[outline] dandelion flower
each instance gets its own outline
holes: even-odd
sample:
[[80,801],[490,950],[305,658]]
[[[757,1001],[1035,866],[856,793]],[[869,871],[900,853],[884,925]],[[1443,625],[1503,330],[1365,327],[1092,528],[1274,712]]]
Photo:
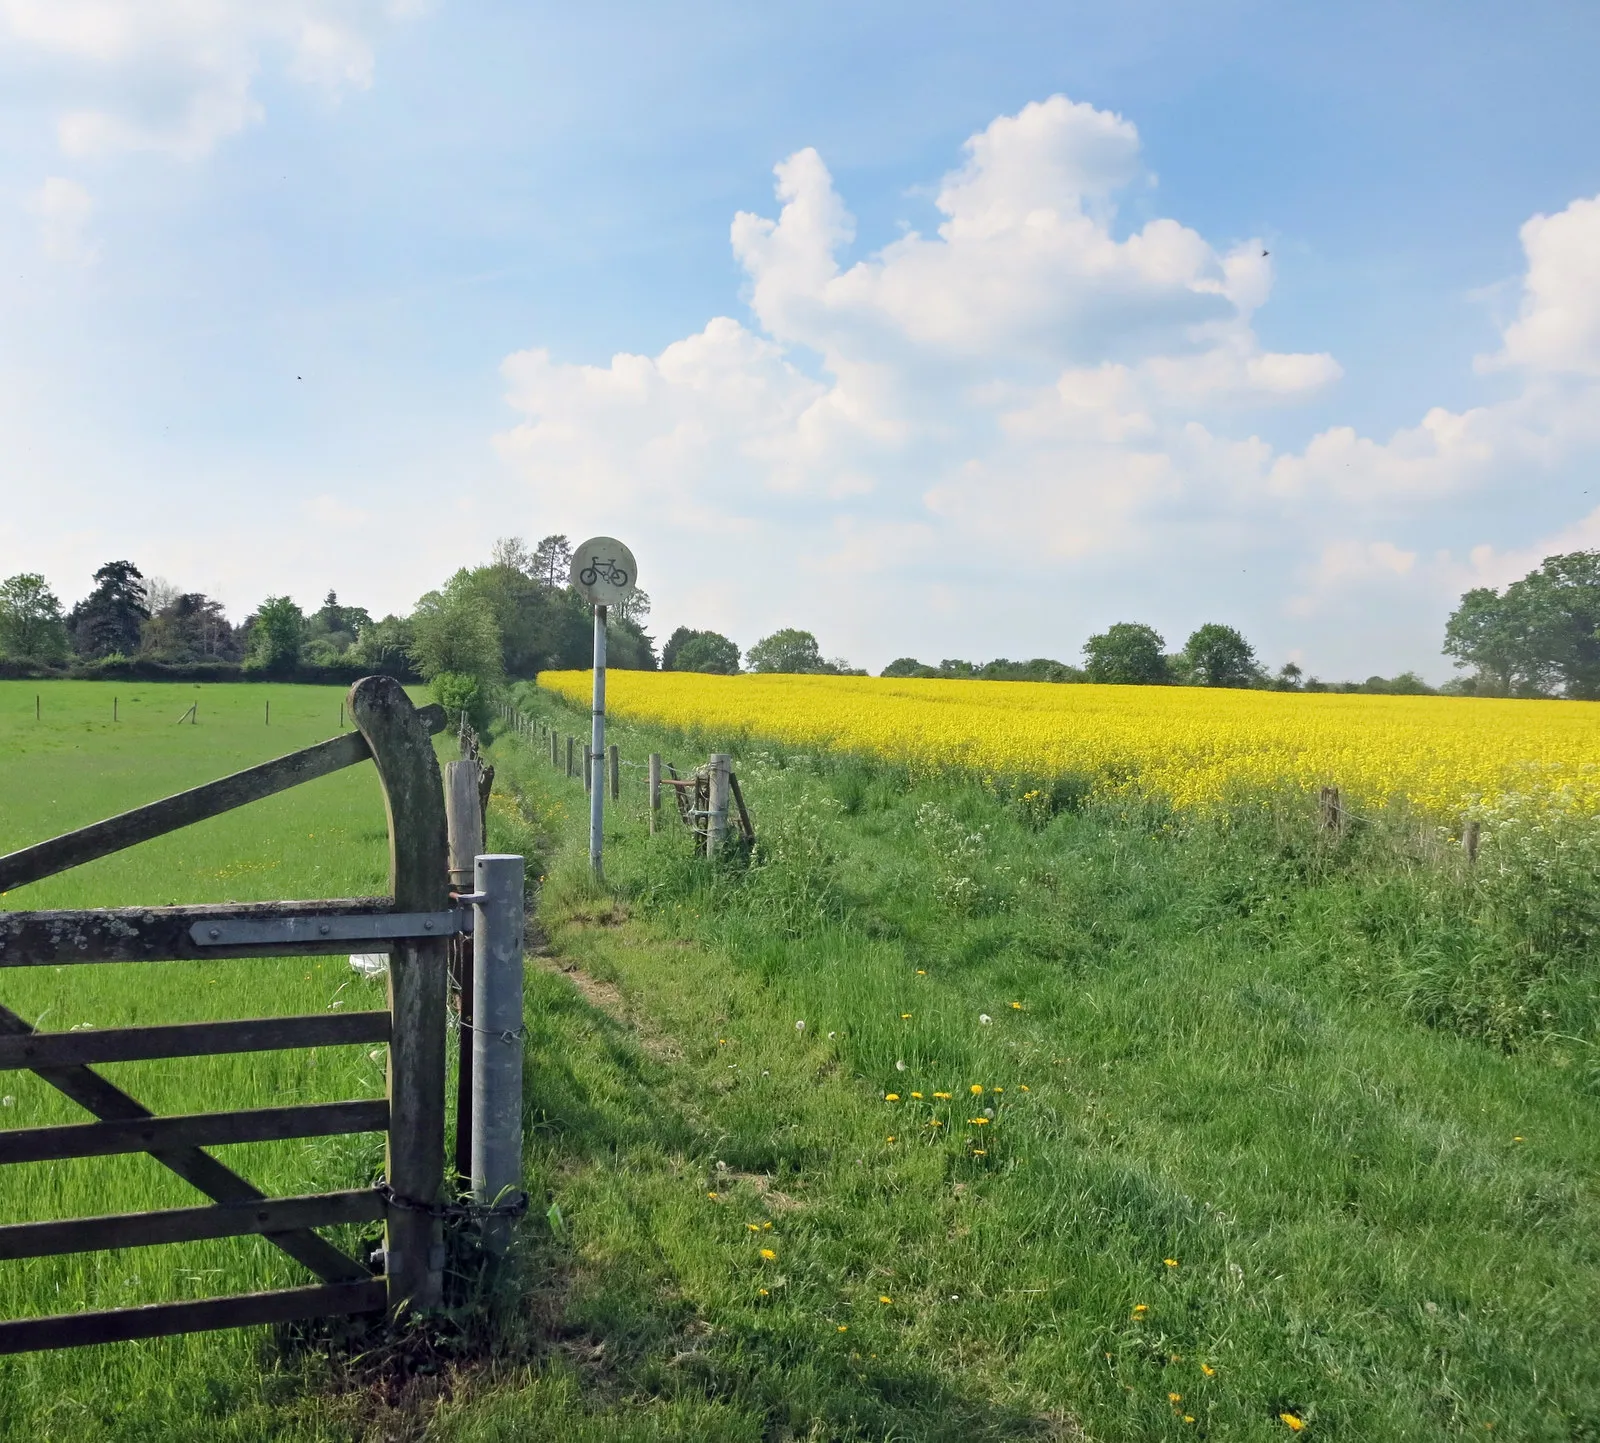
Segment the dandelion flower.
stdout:
[[760,1296],[769,1296],[769,1289],[762,1288],[757,1290]]
[[1178,1265],[1178,1260],[1168,1258],[1163,1259],[1164,1265],[1169,1268],[1176,1268]]
[[887,1295],[880,1295],[878,1301],[879,1299],[880,1304],[888,1305],[892,1303],[892,1298]]
[[927,975],[926,970],[924,969],[916,969],[916,975],[921,976]]
[[913,1091],[909,1094],[911,1098],[919,1100],[923,1099],[923,1094],[917,1091]]
[[897,1140],[895,1135],[888,1135],[886,1138],[886,1143],[892,1144]]
[[747,1230],[754,1232],[760,1232],[761,1230],[759,1223],[746,1223]]
[[1207,1377],[1214,1377],[1216,1370],[1205,1363],[1201,1362],[1200,1366],[1203,1374]]
[[986,1156],[986,1150],[982,1149],[975,1149],[972,1150],[972,1156]]
[[997,1086],[992,1088],[991,1091],[997,1094],[1003,1094],[1005,1089]]
[[1138,1318],[1148,1312],[1148,1305],[1142,1303],[1134,1306],[1131,1316]]
[[1170,1402],[1177,1403],[1182,1401],[1182,1395],[1175,1392],[1169,1392],[1168,1397]]
[[770,1248],[764,1248],[760,1250],[760,1255],[764,1260],[773,1261],[777,1258],[774,1250]]
[[848,1331],[848,1325],[841,1324],[837,1326],[836,1332],[843,1333]]
[[1023,1092],[1027,1092],[1031,1091],[1030,1086],[1023,1084],[1019,1086],[1019,1090]]
[[901,1014],[901,1020],[911,1020],[912,1014],[908,1012]]
[[969,1089],[970,1093],[975,1096],[983,1094],[984,1088],[982,1084],[972,1084]]
[[933,1095],[934,1098],[940,1100],[950,1100],[952,1093],[935,1091]]
[[706,1195],[709,1200],[717,1200],[718,1196],[718,1193],[714,1191],[708,1191]]
[[969,1124],[976,1126],[986,1126],[990,1119],[983,1117],[976,1117],[974,1118],[969,1118]]
[[978,1020],[980,1024],[986,1026],[991,1024],[992,1020],[988,1014],[980,1013]]
[[899,1094],[895,1093],[887,1093],[885,1096],[885,1100],[889,1102],[898,1102],[900,1099]]
[[899,1072],[903,1072],[906,1070],[906,1066],[903,1060],[897,1060],[895,1066],[896,1070]]
[[1009,1006],[1014,1010],[1025,1010],[1023,1004],[1014,1000]]
[[1284,1412],[1280,1414],[1280,1418],[1291,1431],[1296,1432],[1300,1431],[1306,1426],[1304,1420],[1290,1412]]
[[1195,1421],[1192,1415],[1184,1414],[1182,1420],[1186,1423],[1192,1423]]
[[931,1127],[941,1127],[944,1125],[942,1121],[936,1118],[934,1119],[930,1119],[928,1125]]
[[764,1221],[762,1225],[763,1230],[770,1231],[773,1229],[773,1224],[769,1221]]
[[795,1024],[795,1029],[797,1033],[803,1033],[806,1025],[804,1020],[797,1020]]

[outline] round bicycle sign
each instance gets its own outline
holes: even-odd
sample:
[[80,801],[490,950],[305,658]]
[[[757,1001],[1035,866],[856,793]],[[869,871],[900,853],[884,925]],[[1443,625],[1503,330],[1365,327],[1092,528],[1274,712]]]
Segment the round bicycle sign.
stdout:
[[609,606],[621,603],[636,590],[637,567],[631,551],[617,539],[603,536],[589,539],[573,550],[569,580],[572,587],[592,604]]

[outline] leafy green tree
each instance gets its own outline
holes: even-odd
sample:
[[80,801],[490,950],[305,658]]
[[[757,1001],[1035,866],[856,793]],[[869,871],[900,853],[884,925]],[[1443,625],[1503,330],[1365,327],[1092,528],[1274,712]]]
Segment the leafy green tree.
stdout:
[[752,671],[766,673],[817,673],[828,669],[822,659],[817,640],[811,632],[785,627],[758,641],[746,654],[747,664]]
[[1443,649],[1459,666],[1475,668],[1478,694],[1548,695],[1558,691],[1577,699],[1600,699],[1600,551],[1583,551],[1547,557],[1538,568],[1500,592],[1480,587],[1467,592],[1447,622]]
[[453,721],[464,713],[475,729],[481,732],[486,730],[491,719],[489,687],[478,677],[468,673],[452,672],[440,672],[430,679],[429,686],[434,697]]
[[306,620],[300,608],[288,596],[268,597],[255,614],[249,633],[249,649],[245,664],[250,669],[272,675],[283,675],[293,671],[301,662],[306,629]]
[[519,537],[501,537],[494,543],[491,554],[491,564],[497,567],[507,567],[533,577],[536,570],[535,555]]
[[68,636],[60,602],[39,573],[20,573],[0,582],[0,656],[38,662],[58,662],[66,657],[68,646]]
[[340,605],[335,591],[331,590],[326,595],[323,606],[308,618],[306,632],[305,659],[320,664],[342,661],[353,647],[362,628],[371,625],[372,619],[364,607]]
[[715,631],[691,629],[679,626],[662,649],[662,670],[734,675],[739,672],[740,652],[736,643]]
[[94,573],[95,586],[88,597],[77,603],[66,618],[73,648],[78,655],[93,659],[115,654],[131,656],[139,651],[143,624],[150,616],[142,574],[130,561],[122,560],[107,563]]
[[1164,640],[1154,629],[1145,624],[1115,623],[1104,633],[1091,636],[1084,646],[1086,680],[1097,683],[1135,685],[1164,684],[1170,680],[1168,661],[1163,654]]
[[1239,632],[1230,626],[1209,622],[1196,629],[1185,643],[1183,655],[1194,683],[1204,686],[1242,688],[1255,684],[1260,678],[1260,670],[1253,649]]
[[350,662],[372,674],[386,674],[406,679],[415,675],[410,656],[413,637],[409,620],[392,614],[360,628],[356,642],[347,655]]
[[1459,606],[1447,621],[1443,651],[1460,667],[1473,667],[1477,673],[1477,693],[1507,695],[1520,691],[1545,691],[1549,678],[1543,674],[1536,678],[1530,672],[1548,670],[1531,666],[1532,641],[1525,608],[1517,604],[1523,597],[1503,597],[1492,588],[1475,588],[1462,595]]
[[446,672],[476,677],[486,689],[500,678],[503,672],[501,636],[493,611],[474,582],[474,574],[463,569],[443,589],[427,593],[419,601],[410,620],[412,634],[411,657],[420,674],[429,682]]
[[160,662],[178,664],[206,661],[237,661],[240,655],[239,641],[219,602],[201,593],[179,593],[155,611],[142,627],[141,654]]
[[880,676],[886,678],[921,678],[932,677],[938,674],[936,669],[923,663],[912,657],[901,657],[893,661],[881,671]]
[[533,551],[528,570],[529,575],[541,585],[552,589],[566,587],[571,565],[571,548],[568,538],[561,533],[543,537]]

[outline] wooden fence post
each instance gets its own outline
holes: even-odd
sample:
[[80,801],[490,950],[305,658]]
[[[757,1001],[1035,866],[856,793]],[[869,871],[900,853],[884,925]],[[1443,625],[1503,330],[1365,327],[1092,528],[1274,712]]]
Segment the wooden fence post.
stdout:
[[554,728],[549,728],[548,733],[550,765],[554,768],[560,764],[559,753],[559,738]]
[[1461,844],[1469,864],[1476,864],[1481,836],[1481,829],[1480,822],[1476,819],[1469,819],[1464,826],[1461,840]]
[[1319,793],[1319,802],[1321,826],[1325,832],[1331,836],[1339,836],[1343,825],[1343,814],[1339,789],[1334,786],[1322,786]]
[[[387,1134],[386,1173],[390,1197],[386,1210],[384,1260],[390,1310],[435,1307],[441,1302],[444,1255],[441,1220],[434,1212],[443,1201],[446,996],[446,942],[443,937],[395,940],[388,972],[392,1035],[388,1050],[389,1129]],[[370,747],[382,784],[389,823],[392,904],[397,912],[438,912],[448,908],[448,833],[441,776],[431,740],[399,682],[385,675],[357,681],[348,696],[352,718]]]
[[659,753],[651,752],[648,758],[648,807],[649,831],[652,836],[656,833],[661,801],[661,757]]
[[608,759],[610,790],[611,801],[615,802],[620,799],[620,759],[618,745],[613,743],[608,746]]
[[594,784],[594,771],[595,755],[590,744],[584,743],[584,787],[586,796],[590,794]]
[[[446,762],[444,771],[449,853],[449,878],[452,889],[466,893],[473,890],[476,858],[484,849],[484,831],[478,762],[471,760]],[[451,974],[457,990],[460,1029],[456,1118],[455,1169],[458,1179],[470,1179],[473,1124],[473,1046],[471,1038],[475,1012],[473,936],[465,933],[451,940]]]
[[731,755],[718,752],[710,757],[708,772],[709,789],[705,822],[706,855],[713,858],[719,855],[727,831],[730,795]]
[[569,779],[574,775],[575,751],[575,739],[569,735],[566,739],[565,763],[566,775]]

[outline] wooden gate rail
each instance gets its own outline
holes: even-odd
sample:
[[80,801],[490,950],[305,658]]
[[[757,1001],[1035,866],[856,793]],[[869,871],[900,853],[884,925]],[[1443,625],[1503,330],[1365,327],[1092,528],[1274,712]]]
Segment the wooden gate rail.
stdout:
[[380,1219],[385,1214],[384,1200],[376,1190],[370,1188],[213,1206],[170,1209],[56,1221],[44,1221],[0,1226],[0,1261],[169,1243],[200,1241]]
[[57,1125],[0,1132],[0,1164],[47,1161],[171,1149],[175,1147],[210,1146],[387,1131],[388,1107],[386,1100],[376,1099],[169,1116],[143,1120]]
[[386,1302],[386,1284],[369,1278],[365,1281],[287,1289],[193,1301],[164,1303],[111,1310],[0,1322],[0,1355],[152,1338],[176,1334],[382,1311]]
[[[112,853],[365,761],[374,755],[368,738],[360,732],[347,734],[0,857],[0,894]],[[442,731],[447,723],[443,707],[435,704],[414,712],[430,734]]]
[[389,1041],[392,1026],[388,1011],[359,1011],[233,1021],[173,1024],[6,1036],[0,1035],[0,1071],[227,1054],[295,1048],[307,1048]]
[[327,955],[350,951],[350,937],[307,937],[276,942],[268,955],[258,946],[204,945],[195,939],[194,926],[225,922],[318,917],[330,912],[377,917],[394,912],[389,898],[379,897],[317,901],[55,911],[0,911],[0,966],[209,959],[230,957]]
[[[74,911],[0,912],[0,967],[320,955],[356,949],[391,952],[387,1011],[44,1033],[0,1005],[0,1069],[28,1069],[99,1119],[89,1123],[0,1131],[0,1164],[146,1152],[213,1200],[216,1205],[0,1226],[0,1260],[260,1234],[309,1269],[324,1284],[232,1297],[0,1322],[0,1353],[156,1336],[168,1333],[438,1304],[441,1291],[446,939],[472,923],[448,898],[443,787],[429,734],[445,726],[442,707],[415,709],[394,679],[374,676],[352,686],[347,703],[360,734],[343,736],[0,858],[2,892],[371,758],[377,764],[389,824],[391,896],[378,898]],[[159,1117],[88,1064],[369,1042],[388,1043],[387,1098]],[[386,1181],[380,1187],[273,1200],[202,1149],[206,1146],[373,1131],[386,1132]],[[316,1227],[384,1220],[384,1280],[313,1232]]]

